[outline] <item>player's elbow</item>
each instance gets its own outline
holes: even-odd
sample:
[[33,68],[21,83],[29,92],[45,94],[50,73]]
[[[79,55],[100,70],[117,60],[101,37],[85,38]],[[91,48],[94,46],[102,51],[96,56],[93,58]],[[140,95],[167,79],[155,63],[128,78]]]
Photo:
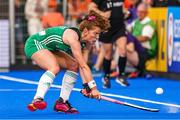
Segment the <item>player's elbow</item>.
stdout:
[[88,65],[84,63],[85,64],[80,64],[79,67],[81,70],[88,69]]

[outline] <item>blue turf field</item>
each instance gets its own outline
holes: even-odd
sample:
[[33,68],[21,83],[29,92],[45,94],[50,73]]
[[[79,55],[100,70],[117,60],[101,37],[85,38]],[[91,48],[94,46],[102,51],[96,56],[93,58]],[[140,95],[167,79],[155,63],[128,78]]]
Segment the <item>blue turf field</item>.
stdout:
[[[150,80],[140,78],[136,79],[129,80],[131,85],[128,87],[122,87],[119,85],[112,79],[112,89],[103,89],[101,85],[101,77],[94,77],[97,83],[99,90],[104,94],[110,97],[120,100],[147,107],[157,108],[161,111],[157,113],[153,113],[132,108],[103,101],[98,101],[93,99],[89,99],[82,96],[79,91],[82,87],[81,80],[79,78],[74,90],[71,95],[70,100],[73,106],[79,110],[80,114],[74,115],[65,114],[61,113],[57,113],[53,111],[53,107],[55,100],[59,97],[60,88],[63,72],[57,76],[54,82],[52,87],[49,91],[45,97],[45,101],[47,101],[48,105],[47,109],[40,111],[31,112],[27,110],[26,106],[32,100],[36,90],[38,79],[42,75],[43,71],[12,71],[14,72],[0,73],[0,104],[1,102],[0,111],[0,119],[157,119],[180,119],[180,82],[172,80],[165,79],[159,78],[154,78]],[[156,87],[162,87],[164,90],[164,94],[158,96],[155,92]]]

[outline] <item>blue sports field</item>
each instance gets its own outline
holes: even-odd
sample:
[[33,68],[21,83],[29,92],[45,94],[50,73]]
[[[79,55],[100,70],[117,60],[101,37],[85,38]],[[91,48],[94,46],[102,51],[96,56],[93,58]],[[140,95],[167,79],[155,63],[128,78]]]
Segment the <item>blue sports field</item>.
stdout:
[[[129,87],[123,87],[116,83],[114,79],[111,80],[112,85],[111,89],[102,89],[101,77],[99,76],[94,77],[99,89],[103,95],[119,100],[135,104],[142,106],[160,109],[160,112],[150,112],[137,109],[104,101],[100,101],[93,99],[87,98],[80,94],[80,90],[82,87],[81,78],[79,77],[76,85],[74,90],[71,95],[70,102],[73,106],[79,110],[80,114],[70,114],[58,113],[53,110],[53,106],[57,98],[59,97],[62,79],[64,72],[61,72],[56,78],[51,88],[45,97],[45,101],[48,103],[48,107],[45,110],[32,112],[28,111],[27,106],[32,100],[36,91],[38,81],[40,77],[44,71],[14,71],[8,72],[0,73],[0,119],[65,119],[63,120],[72,119],[124,119],[122,120],[129,119],[156,119],[170,119],[168,120],[176,119],[180,119],[180,82],[173,80],[158,78],[147,79],[141,78],[127,80],[131,83]],[[164,93],[160,95],[156,95],[155,91],[157,87],[161,87],[164,89]]]

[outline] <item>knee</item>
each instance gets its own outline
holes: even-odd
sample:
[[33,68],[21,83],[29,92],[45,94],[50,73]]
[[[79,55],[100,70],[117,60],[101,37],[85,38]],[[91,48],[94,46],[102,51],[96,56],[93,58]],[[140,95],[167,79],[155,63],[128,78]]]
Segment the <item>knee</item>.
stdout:
[[126,47],[127,53],[131,53],[135,51],[134,46],[132,43],[129,43]]
[[53,65],[49,71],[50,71],[56,75],[60,70],[60,69],[59,65]]
[[76,62],[71,62],[71,63],[67,65],[67,69],[71,71],[78,72],[79,68],[79,64]]
[[125,46],[120,46],[119,48],[118,46],[118,51],[120,56],[126,56],[126,53],[127,51]]
[[126,54],[127,50],[126,52],[127,41],[126,37],[123,37],[119,38],[116,42],[117,48],[120,56],[126,56]]
[[106,50],[104,55],[106,59],[111,59],[112,57],[112,50]]

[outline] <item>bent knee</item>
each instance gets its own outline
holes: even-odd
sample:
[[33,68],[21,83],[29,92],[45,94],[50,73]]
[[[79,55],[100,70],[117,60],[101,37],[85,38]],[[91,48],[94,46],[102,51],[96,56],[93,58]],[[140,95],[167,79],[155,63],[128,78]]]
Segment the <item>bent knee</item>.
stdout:
[[71,62],[67,67],[67,69],[71,71],[78,72],[79,66],[80,65],[76,62]]
[[118,50],[120,56],[126,56],[126,51],[127,53],[126,47],[119,47]]
[[51,66],[52,67],[48,70],[50,71],[56,75],[60,70],[60,69],[59,65],[55,65]]
[[135,51],[134,46],[134,44],[133,43],[129,43],[126,47],[127,52],[130,53],[134,52]]

